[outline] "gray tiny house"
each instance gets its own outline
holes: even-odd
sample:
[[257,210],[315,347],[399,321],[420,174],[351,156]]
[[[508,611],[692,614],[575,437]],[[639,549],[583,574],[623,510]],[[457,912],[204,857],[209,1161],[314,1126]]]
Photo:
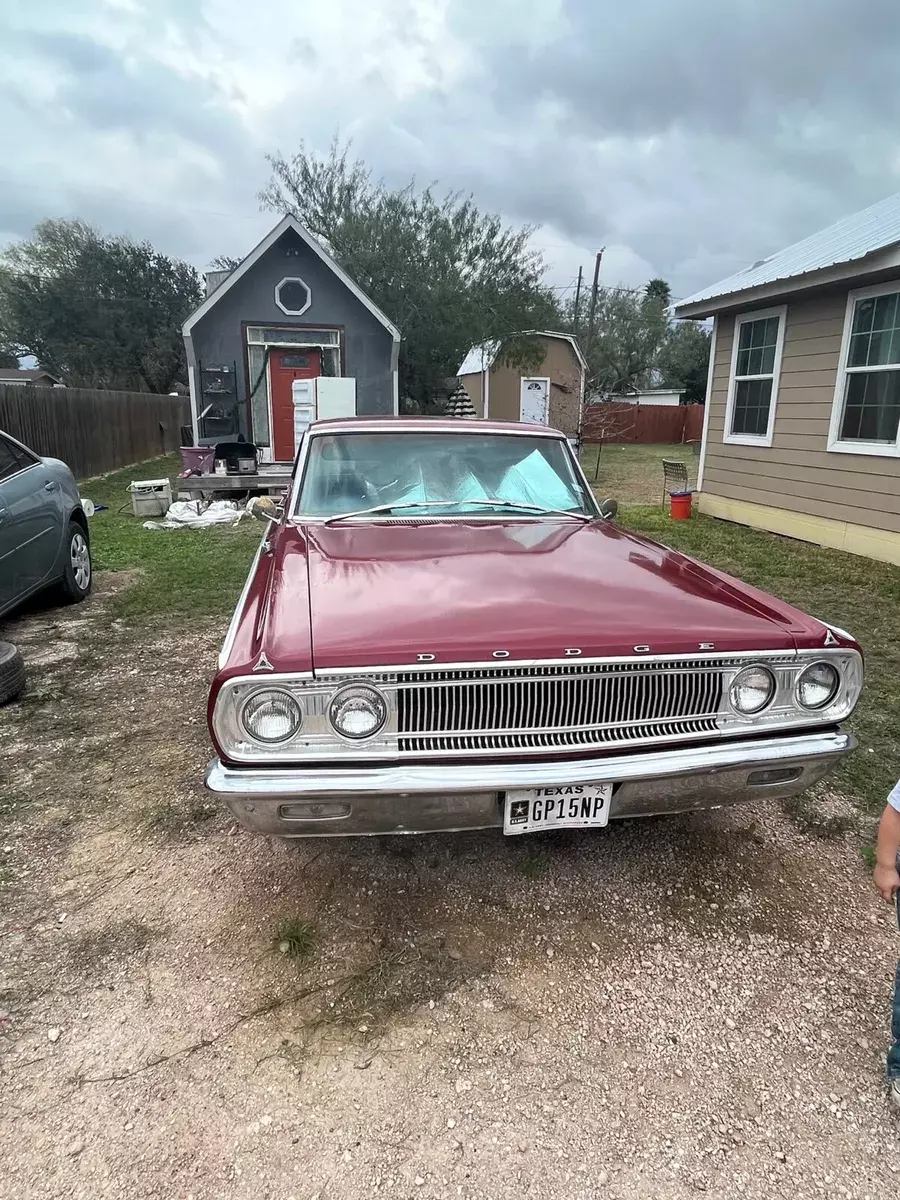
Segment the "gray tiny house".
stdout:
[[188,360],[194,444],[208,445],[242,436],[258,445],[260,462],[292,461],[296,448],[295,405],[301,401],[310,405],[317,417],[397,413],[399,331],[295,218],[286,215],[232,272],[210,272],[207,277],[207,297],[182,325]]

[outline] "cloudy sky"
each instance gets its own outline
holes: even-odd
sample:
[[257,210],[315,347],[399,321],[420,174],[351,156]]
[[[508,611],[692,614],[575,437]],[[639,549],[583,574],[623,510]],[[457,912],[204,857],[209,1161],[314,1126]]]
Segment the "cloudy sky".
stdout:
[[545,252],[554,285],[565,287],[605,244],[603,282],[637,285],[655,274],[668,278],[679,297],[900,188],[898,55],[900,51],[900,3],[893,0],[364,0],[0,0],[0,244],[24,236],[41,217],[78,215],[111,232],[127,232],[204,268],[217,253],[244,254],[274,220],[259,212],[255,194],[268,178],[265,153],[306,145],[324,151],[336,130],[390,183],[416,178],[467,191],[514,222],[540,223],[534,242]]

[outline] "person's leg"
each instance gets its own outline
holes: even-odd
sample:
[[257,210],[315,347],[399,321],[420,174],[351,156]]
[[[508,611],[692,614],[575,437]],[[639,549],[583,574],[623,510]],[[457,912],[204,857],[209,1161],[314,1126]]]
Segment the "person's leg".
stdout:
[[891,1031],[892,1044],[888,1052],[886,1064],[888,1079],[900,1081],[900,961],[898,961],[895,978]]
[[[886,1069],[889,1082],[891,1099],[896,1106],[900,1108],[900,960],[898,960],[895,976],[891,1030],[892,1043],[887,1055]],[[894,896],[897,912],[898,928],[900,928],[900,890]]]

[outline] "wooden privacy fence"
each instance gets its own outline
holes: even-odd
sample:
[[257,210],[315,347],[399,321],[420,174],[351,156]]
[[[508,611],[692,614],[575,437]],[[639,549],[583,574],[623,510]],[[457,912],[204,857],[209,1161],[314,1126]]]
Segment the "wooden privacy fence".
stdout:
[[70,388],[46,388],[0,384],[0,428],[27,445],[40,455],[59,458],[66,462],[78,479],[100,474],[179,449],[180,425],[190,423],[190,402],[184,397],[129,392]]
[[672,406],[631,404],[610,402],[585,406],[581,440],[588,442],[647,444],[672,444],[699,440],[702,435],[704,408],[702,404]]

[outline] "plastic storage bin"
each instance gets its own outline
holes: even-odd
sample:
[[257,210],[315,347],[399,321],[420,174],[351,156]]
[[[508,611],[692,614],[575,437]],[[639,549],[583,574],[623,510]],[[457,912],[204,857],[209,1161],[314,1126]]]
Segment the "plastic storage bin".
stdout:
[[203,472],[212,471],[215,452],[215,446],[182,446],[180,450],[184,472],[195,470]]

